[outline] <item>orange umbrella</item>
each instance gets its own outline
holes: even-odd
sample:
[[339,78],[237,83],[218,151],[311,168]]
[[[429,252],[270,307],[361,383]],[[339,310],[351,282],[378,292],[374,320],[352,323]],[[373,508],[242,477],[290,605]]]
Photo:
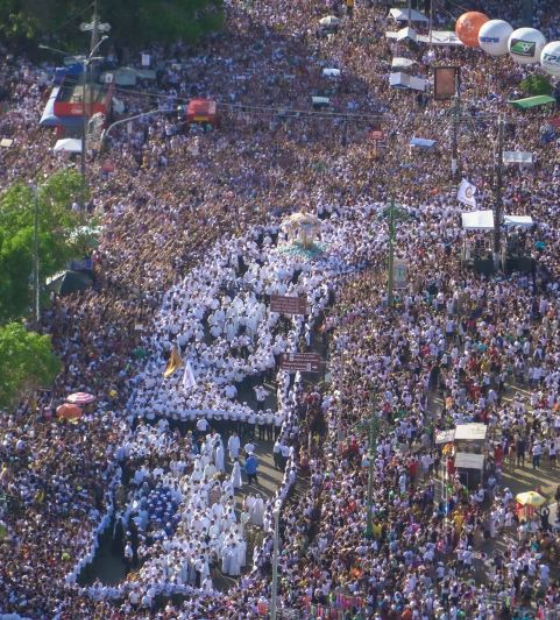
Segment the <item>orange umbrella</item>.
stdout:
[[62,418],[69,420],[77,419],[81,417],[83,412],[81,408],[73,404],[66,403],[57,407],[56,413],[57,417]]

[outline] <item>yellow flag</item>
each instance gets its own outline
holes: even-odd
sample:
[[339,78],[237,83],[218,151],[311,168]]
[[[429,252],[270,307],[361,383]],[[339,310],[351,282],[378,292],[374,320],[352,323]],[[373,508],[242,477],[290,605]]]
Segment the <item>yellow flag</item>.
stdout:
[[174,347],[172,352],[166,369],[163,375],[166,378],[172,375],[175,371],[183,366],[183,362],[180,356],[176,347]]

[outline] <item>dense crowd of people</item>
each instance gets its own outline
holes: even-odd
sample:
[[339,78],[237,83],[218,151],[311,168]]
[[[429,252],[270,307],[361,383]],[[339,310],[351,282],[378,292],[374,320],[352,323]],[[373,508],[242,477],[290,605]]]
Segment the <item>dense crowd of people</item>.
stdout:
[[[286,617],[413,619],[560,617],[559,534],[548,509],[521,511],[503,479],[523,467],[522,490],[537,490],[540,471],[554,476],[560,429],[559,249],[557,200],[560,186],[559,141],[547,112],[515,112],[506,102],[520,95],[519,82],[536,69],[486,57],[477,49],[420,46],[417,51],[384,36],[396,28],[384,3],[310,2],[228,1],[225,28],[196,51],[182,44],[148,49],[158,80],[115,92],[131,114],[161,105],[174,112],[143,118],[110,134],[107,153],[92,152],[88,162],[92,199],[86,210],[102,219],[103,233],[94,257],[96,286],[86,293],[56,298],[43,315],[43,331],[50,334],[65,367],[38,413],[26,402],[0,428],[0,568],[0,611],[32,618],[257,618],[270,606],[274,511],[280,510],[279,606]],[[451,124],[447,105],[390,88],[388,77],[393,56],[414,58],[417,72],[431,83],[434,64],[460,64],[464,113],[459,132],[459,173],[477,186],[477,201],[489,209],[494,203],[493,153],[498,113],[506,116],[505,148],[532,152],[531,168],[505,168],[504,212],[531,215],[536,224],[503,240],[537,262],[533,272],[480,276],[461,260],[462,247],[491,246],[491,233],[465,233],[451,177]],[[51,85],[52,68],[2,53],[0,136],[14,141],[0,152],[2,187],[76,163],[52,154],[53,135],[37,125]],[[470,490],[454,468],[448,445],[435,442],[441,432],[472,421],[489,426],[485,477]],[[256,436],[274,441],[275,464],[284,470],[284,479],[269,503],[252,496],[241,510],[234,508],[239,489],[256,471],[244,446]],[[115,543],[130,572],[120,584],[84,586],[80,579],[95,556],[99,535],[112,526],[120,532]],[[280,370],[280,355],[305,350],[321,338],[329,342],[329,385],[310,386]],[[408,287],[390,303],[385,280],[388,228],[383,206],[392,196],[401,204],[396,253],[409,264]],[[291,212],[315,212],[323,221],[319,255],[286,253],[282,222]],[[222,123],[215,129],[188,128],[176,109],[198,95],[218,100]],[[53,421],[50,410],[76,389],[93,393],[97,400],[74,425]],[[305,319],[270,312],[269,295],[306,295],[311,312]],[[479,1],[468,7],[522,26],[523,2]],[[537,0],[532,23],[552,41],[560,34],[553,0]],[[285,109],[311,111],[311,96],[328,96],[333,114],[286,116]],[[460,11],[451,3],[434,1],[434,24],[446,28]],[[263,530],[262,542],[248,558],[244,529],[248,524]],[[229,592],[217,591],[216,571],[239,579]],[[162,374],[173,351],[185,364],[167,380]],[[411,149],[412,137],[438,140],[432,152]],[[341,18],[336,32],[319,28],[319,20],[330,13]],[[375,479],[368,530],[368,470],[372,459]],[[377,148],[368,136],[381,120],[386,142]],[[376,414],[377,435],[373,454],[369,450],[369,421]],[[274,407],[262,391],[265,380],[275,382]],[[239,395],[247,382],[257,395],[248,404]],[[324,77],[325,67],[340,68],[340,77]],[[123,51],[121,62],[136,62]]]

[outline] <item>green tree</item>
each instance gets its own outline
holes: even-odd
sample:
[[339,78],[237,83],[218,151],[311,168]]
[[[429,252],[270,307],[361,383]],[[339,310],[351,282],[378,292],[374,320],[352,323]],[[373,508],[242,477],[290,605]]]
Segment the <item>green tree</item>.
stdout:
[[34,264],[34,237],[35,205],[38,213],[38,239],[40,274],[42,281],[63,268],[68,260],[77,256],[85,245],[80,235],[72,235],[72,231],[81,223],[82,216],[71,209],[72,203],[87,195],[80,175],[76,171],[65,170],[50,177],[37,189],[37,200],[34,192],[29,186],[19,183],[12,186],[0,197],[0,323],[24,316],[30,306],[32,297],[31,281]]
[[[222,0],[99,0],[101,20],[112,24],[111,39],[119,45],[141,46],[154,41],[165,43],[181,39],[190,43],[196,42],[204,34],[219,29],[223,24]],[[61,44],[75,52],[87,46],[88,41],[78,29],[79,24],[91,18],[91,3],[86,0],[0,0],[0,39],[17,46],[42,38]],[[66,25],[61,29],[60,24]]]
[[0,408],[8,409],[25,393],[51,384],[61,369],[61,363],[53,352],[50,337],[26,330],[21,323],[11,323],[0,328]]
[[25,3],[20,0],[0,0],[0,39],[10,43],[16,47],[21,47],[33,39],[38,35],[40,28],[40,21],[34,14],[30,13],[25,10]]
[[520,83],[520,87],[524,93],[531,96],[546,95],[550,95],[554,91],[549,76],[535,74],[527,77]]

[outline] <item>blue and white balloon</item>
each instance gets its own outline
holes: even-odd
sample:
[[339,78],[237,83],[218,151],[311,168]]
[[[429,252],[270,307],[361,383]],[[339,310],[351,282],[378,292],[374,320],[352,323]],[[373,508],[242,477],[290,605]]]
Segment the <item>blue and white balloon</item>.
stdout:
[[513,32],[513,27],[505,21],[496,19],[497,20],[491,20],[483,24],[479,32],[479,42],[480,48],[488,54],[496,57],[506,55],[509,50],[508,45],[510,37]]

